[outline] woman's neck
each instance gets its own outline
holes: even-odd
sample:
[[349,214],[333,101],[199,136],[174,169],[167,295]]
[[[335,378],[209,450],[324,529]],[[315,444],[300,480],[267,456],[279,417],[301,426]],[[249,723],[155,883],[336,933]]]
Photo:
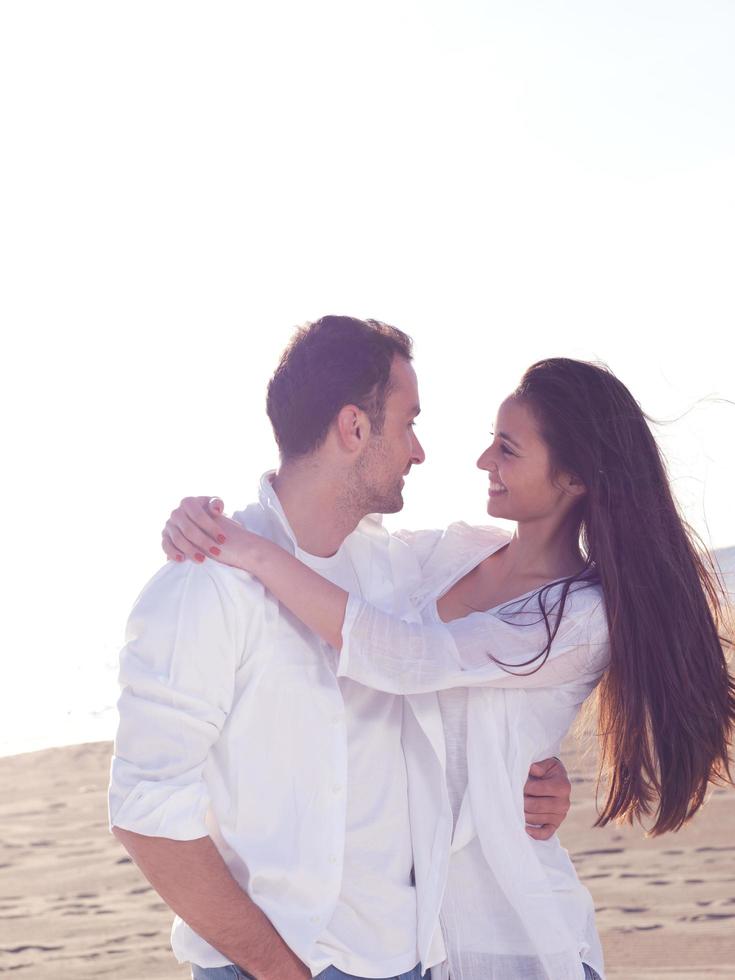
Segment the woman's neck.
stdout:
[[537,589],[550,582],[576,574],[583,568],[584,562],[578,548],[578,526],[567,524],[564,528],[536,522],[519,524],[508,544],[492,554],[458,581],[438,600],[437,607],[440,618],[445,622],[463,617],[471,612],[490,609]]
[[579,523],[570,517],[561,523],[541,520],[518,523],[503,556],[503,562],[508,575],[517,573],[549,581],[575,574],[585,565],[579,547]]

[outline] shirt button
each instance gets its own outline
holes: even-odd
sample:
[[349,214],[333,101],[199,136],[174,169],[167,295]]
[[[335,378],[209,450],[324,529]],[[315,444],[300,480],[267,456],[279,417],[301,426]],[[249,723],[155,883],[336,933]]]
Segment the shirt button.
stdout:
[[333,792],[336,796],[342,792],[343,786],[340,784],[335,784],[333,787]]
[[329,863],[332,865],[336,865],[337,863],[337,858],[335,855],[331,855],[329,859]]

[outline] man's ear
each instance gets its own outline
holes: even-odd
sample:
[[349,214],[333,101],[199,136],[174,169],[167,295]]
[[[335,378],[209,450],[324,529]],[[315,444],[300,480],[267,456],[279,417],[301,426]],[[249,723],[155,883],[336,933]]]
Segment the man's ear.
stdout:
[[370,435],[371,429],[370,421],[366,413],[356,405],[344,405],[335,419],[335,430],[341,446],[349,452],[356,453],[361,451]]

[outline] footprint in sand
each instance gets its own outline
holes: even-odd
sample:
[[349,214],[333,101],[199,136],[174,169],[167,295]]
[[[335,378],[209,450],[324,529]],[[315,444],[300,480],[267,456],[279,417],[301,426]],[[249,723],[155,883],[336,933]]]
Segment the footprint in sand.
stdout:
[[57,951],[63,949],[63,946],[25,945],[11,948],[0,948],[0,952],[15,954],[26,952],[46,952]]
[[682,917],[677,921],[688,922],[700,922],[717,920],[735,919],[735,914],[719,913],[710,912],[712,913],[702,913],[688,917]]

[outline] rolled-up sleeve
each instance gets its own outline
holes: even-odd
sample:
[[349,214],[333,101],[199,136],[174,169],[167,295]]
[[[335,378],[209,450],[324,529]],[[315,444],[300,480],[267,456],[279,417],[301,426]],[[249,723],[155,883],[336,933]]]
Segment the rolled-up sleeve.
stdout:
[[249,630],[259,607],[253,596],[253,580],[244,574],[207,561],[202,565],[169,563],[148,583],[136,603],[127,624],[126,643],[120,657],[119,723],[111,769],[109,797],[110,825],[147,835],[190,841],[207,835],[206,817],[210,798],[203,772],[210,750],[218,738],[232,706],[236,675],[247,655]]

